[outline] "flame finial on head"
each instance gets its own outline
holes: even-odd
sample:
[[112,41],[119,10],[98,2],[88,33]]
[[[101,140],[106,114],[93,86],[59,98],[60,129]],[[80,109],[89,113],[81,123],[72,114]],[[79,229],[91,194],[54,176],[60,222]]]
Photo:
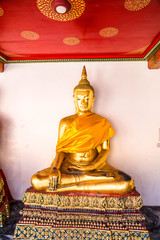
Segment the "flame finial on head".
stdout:
[[89,90],[93,92],[93,96],[94,94],[94,89],[90,84],[90,83],[87,79],[87,74],[85,66],[83,66],[82,75],[81,74],[81,79],[78,84],[74,89],[74,92],[78,90],[85,91],[85,90]]
[[86,69],[84,64],[81,77],[81,80],[83,80],[87,79],[87,74]]

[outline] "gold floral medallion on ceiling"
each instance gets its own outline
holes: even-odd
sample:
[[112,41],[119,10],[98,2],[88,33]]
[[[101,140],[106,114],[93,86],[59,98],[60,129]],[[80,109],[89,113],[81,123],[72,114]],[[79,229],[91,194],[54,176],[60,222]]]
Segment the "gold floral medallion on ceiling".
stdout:
[[72,37],[67,37],[69,38],[64,38],[63,43],[67,45],[77,45],[81,42],[80,41],[78,38]]
[[100,36],[105,37],[112,37],[117,35],[118,33],[119,32],[117,28],[111,27],[107,27],[102,29],[99,31]]
[[35,40],[39,39],[39,34],[35,32],[31,31],[22,31],[21,34],[22,37],[28,40]]
[[124,5],[127,10],[131,11],[135,11],[140,10],[147,6],[151,1],[152,0],[125,0],[125,1]]
[[47,17],[54,20],[59,21],[71,21],[75,19],[80,17],[83,13],[85,9],[85,1],[83,0],[68,0],[69,4],[71,5],[70,10],[65,12],[66,13],[59,13],[55,10],[53,6],[54,2],[54,0],[37,0],[37,6],[41,13],[43,14]]
[[4,12],[4,11],[0,6],[0,16],[3,16]]

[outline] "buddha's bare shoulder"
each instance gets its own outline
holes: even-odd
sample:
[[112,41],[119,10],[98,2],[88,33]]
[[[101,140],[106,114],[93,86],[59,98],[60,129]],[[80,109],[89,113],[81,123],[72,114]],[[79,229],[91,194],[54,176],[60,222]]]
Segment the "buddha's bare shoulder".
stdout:
[[75,115],[72,115],[62,118],[59,124],[60,129],[62,127],[69,127],[72,122],[74,121],[77,116],[77,114],[73,114]]

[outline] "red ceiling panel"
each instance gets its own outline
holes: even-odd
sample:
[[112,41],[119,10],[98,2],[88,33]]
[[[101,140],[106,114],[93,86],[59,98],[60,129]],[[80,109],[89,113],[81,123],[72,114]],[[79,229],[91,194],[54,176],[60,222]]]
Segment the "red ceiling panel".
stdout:
[[[151,50],[160,40],[160,4],[159,0],[85,0],[69,0],[72,6],[77,2],[83,2],[85,6],[83,13],[77,19],[66,21],[59,21],[47,17],[38,9],[38,2],[46,2],[50,4],[50,10],[54,15],[54,11],[51,4],[56,0],[39,0],[35,1],[31,0],[0,0],[0,50],[3,56],[8,60],[25,59],[23,60],[34,59],[40,59],[87,58],[91,58],[136,57],[143,58],[147,51]],[[138,8],[135,12],[134,6]],[[67,16],[73,9],[71,8]],[[125,8],[129,5],[129,9]]]

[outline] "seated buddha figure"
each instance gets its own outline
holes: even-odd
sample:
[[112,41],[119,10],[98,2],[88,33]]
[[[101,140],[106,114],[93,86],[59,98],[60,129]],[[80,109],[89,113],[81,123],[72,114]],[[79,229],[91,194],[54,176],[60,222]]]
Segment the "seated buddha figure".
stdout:
[[79,84],[74,89],[74,101],[76,110],[76,114],[64,118],[60,121],[59,128],[59,134],[56,149],[56,155],[50,167],[34,174],[31,180],[32,186],[39,191],[50,191],[63,192],[76,191],[119,194],[123,194],[131,192],[135,186],[132,178],[123,172],[114,168],[107,163],[107,159],[110,149],[110,139],[115,133],[111,125],[108,120],[101,116],[93,113],[93,105],[95,97],[94,94],[94,90],[87,79],[86,69],[83,66],[82,76]]

